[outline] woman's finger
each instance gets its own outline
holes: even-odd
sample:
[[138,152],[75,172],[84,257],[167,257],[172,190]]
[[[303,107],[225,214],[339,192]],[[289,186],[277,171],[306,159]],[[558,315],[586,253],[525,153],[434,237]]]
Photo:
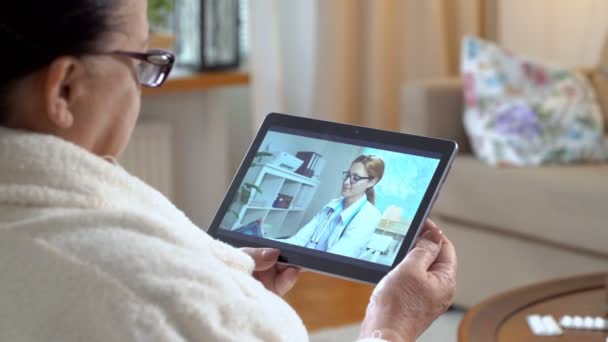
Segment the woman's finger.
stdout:
[[414,247],[406,256],[403,261],[397,268],[407,267],[422,273],[426,273],[435,262],[441,251],[443,239],[443,235],[438,228],[432,227],[419,238]]
[[434,264],[430,268],[430,272],[442,272],[450,277],[455,277],[457,269],[457,258],[455,248],[451,241],[443,234],[442,248]]
[[273,267],[277,263],[280,252],[278,249],[270,248],[241,248],[241,250],[251,256],[255,264],[254,271],[262,271],[267,270]]
[[290,290],[295,284],[299,275],[299,269],[293,267],[289,267],[282,272],[277,273],[275,280],[275,290],[278,295],[282,296]]
[[426,220],[418,236],[418,238],[417,240],[421,238],[425,233],[431,230],[438,229],[438,226],[430,219],[426,219]]
[[292,267],[294,266],[290,266],[286,264],[278,264],[277,263],[276,268],[279,272],[281,272],[287,269],[288,268]]

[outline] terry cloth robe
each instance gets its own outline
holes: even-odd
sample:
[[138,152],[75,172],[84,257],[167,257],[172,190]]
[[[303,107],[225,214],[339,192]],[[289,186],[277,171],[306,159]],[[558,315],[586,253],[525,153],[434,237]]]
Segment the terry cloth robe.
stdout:
[[0,128],[0,341],[307,341],[308,335],[300,319],[290,306],[252,277],[253,261],[248,255],[212,238],[196,226],[161,194],[121,168],[73,144],[53,136]]

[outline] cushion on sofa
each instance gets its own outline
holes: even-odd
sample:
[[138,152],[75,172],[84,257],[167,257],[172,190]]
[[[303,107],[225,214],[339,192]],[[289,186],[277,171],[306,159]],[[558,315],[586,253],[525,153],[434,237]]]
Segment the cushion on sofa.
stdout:
[[492,165],[507,164],[520,166],[602,160],[608,159],[608,149],[604,144],[604,132],[603,117],[592,86],[585,76],[573,71],[532,61],[516,55],[492,43],[467,36],[463,41],[461,70],[464,83],[465,110],[464,125],[477,157]]
[[591,71],[591,79],[594,85],[595,90],[601,107],[604,115],[604,125],[605,131],[608,135],[608,36],[606,34],[600,57],[600,61],[598,67]]
[[[608,65],[592,72],[591,79],[600,105],[604,116],[604,130],[608,135]],[[608,64],[607,60],[606,64]]]
[[451,172],[444,185],[433,211],[434,215],[447,217],[466,223],[517,234],[582,250],[590,251],[608,256],[608,184],[606,176],[608,172],[608,165],[603,164],[549,166],[534,168],[493,168],[479,161],[471,155],[457,157]]

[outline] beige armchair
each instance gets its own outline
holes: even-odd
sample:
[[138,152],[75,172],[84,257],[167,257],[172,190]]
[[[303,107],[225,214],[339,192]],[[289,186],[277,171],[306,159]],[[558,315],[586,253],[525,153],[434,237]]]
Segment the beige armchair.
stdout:
[[608,271],[608,165],[576,165],[529,168],[494,168],[481,163],[471,153],[462,122],[463,105],[462,96],[462,85],[459,79],[445,79],[414,82],[406,85],[401,92],[402,132],[453,139],[460,144],[460,153],[433,209],[432,216],[455,244],[459,260],[458,285],[454,304],[469,307],[489,296],[517,286],[548,279],[586,272]]

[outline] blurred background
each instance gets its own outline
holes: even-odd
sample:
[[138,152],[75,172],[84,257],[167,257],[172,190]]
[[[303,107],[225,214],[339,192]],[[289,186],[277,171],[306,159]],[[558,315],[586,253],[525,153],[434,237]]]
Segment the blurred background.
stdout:
[[[409,110],[400,92],[409,82],[459,76],[461,37],[471,35],[488,39],[520,54],[572,68],[590,68],[598,65],[608,23],[608,2],[593,0],[537,0],[533,1],[439,0],[328,0],[287,1],[283,0],[150,0],[150,9],[160,8],[159,13],[151,13],[153,42],[177,50],[179,67],[174,72],[174,81],[163,88],[144,92],[144,103],[141,120],[168,124],[172,133],[169,159],[175,167],[170,178],[159,186],[202,226],[207,225],[257,128],[268,112],[279,112],[364,125],[377,128],[407,131],[409,123],[403,121],[403,112]],[[229,57],[207,66],[201,64],[201,55],[223,48],[209,45],[204,49],[200,40],[216,32],[210,28],[224,26],[229,34],[217,33],[215,40],[225,39]],[[226,5],[206,27],[203,23],[205,8],[212,9],[215,2]]]
[[[165,193],[200,227],[207,228],[258,127],[267,113],[278,112],[355,124],[390,130],[442,136],[462,140],[463,136],[441,134],[461,122],[445,119],[444,128],[428,131],[421,129],[443,120],[441,114],[427,117],[421,108],[435,103],[436,97],[413,98],[421,84],[452,82],[459,88],[461,41],[464,36],[475,36],[494,43],[516,54],[573,70],[600,70],[608,64],[607,55],[602,53],[608,25],[608,2],[603,0],[311,0],[298,1],[277,0],[149,0],[153,46],[174,49],[178,54],[178,68],[163,88],[144,91],[142,113],[131,144],[123,157],[124,166]],[[311,275],[300,283],[289,299],[300,311],[312,302],[318,304],[301,315],[312,330],[356,322],[362,318],[370,290],[367,286]],[[461,112],[462,92],[444,94],[439,87],[438,96],[456,96],[456,106],[441,107]],[[465,308],[480,298],[464,297],[458,304]],[[597,93],[599,100],[605,99],[606,93]]]

